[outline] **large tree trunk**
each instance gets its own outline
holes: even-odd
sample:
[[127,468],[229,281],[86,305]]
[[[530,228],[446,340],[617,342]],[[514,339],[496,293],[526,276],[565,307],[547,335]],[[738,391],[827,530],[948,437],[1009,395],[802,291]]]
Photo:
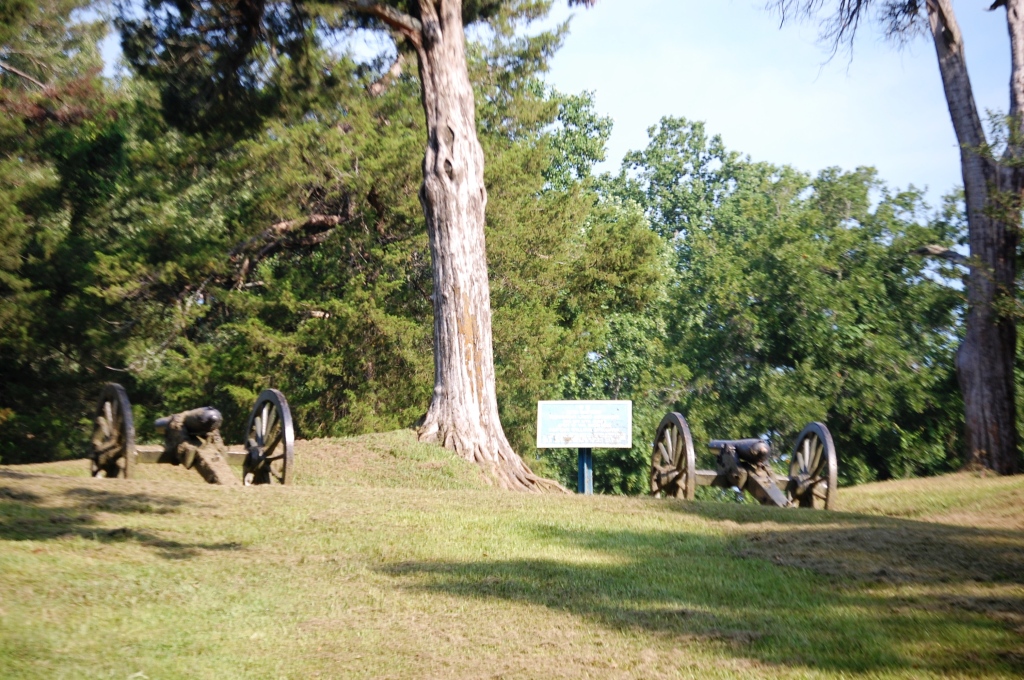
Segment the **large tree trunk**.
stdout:
[[527,490],[561,487],[534,475],[508,443],[499,420],[496,398],[484,225],[486,200],[483,151],[476,135],[474,94],[467,72],[461,0],[420,0],[421,39],[416,42],[428,138],[423,168],[424,179],[420,195],[425,214],[433,266],[433,281],[435,382],[432,400],[419,435],[422,441],[436,441],[484,467],[500,487]]
[[[968,306],[965,337],[957,355],[957,369],[965,406],[968,466],[983,466],[1002,474],[1012,474],[1018,471],[1017,435],[1015,419],[1014,366],[1016,350],[1016,333],[1013,309],[1015,298],[1015,266],[1019,209],[1014,210],[1019,192],[1012,173],[985,151],[986,138],[974,99],[965,61],[962,37],[949,0],[927,0],[927,10],[948,106],[960,148],[969,230],[970,260],[966,287]],[[1014,79],[1021,77],[1015,70]]]

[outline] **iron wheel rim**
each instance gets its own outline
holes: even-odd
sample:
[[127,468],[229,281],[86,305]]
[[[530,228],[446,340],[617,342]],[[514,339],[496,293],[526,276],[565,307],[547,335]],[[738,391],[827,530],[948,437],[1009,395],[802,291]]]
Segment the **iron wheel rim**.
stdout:
[[94,412],[94,429],[92,437],[91,476],[99,478],[130,478],[134,477],[135,451],[135,433],[131,405],[125,390],[119,383],[107,383],[102,388]]
[[268,484],[291,485],[294,463],[294,427],[288,402],[280,391],[275,389],[265,389],[258,397],[248,419],[245,431],[247,455],[243,467],[243,482],[245,486]]
[[[837,461],[834,443],[828,428],[822,422],[811,422],[798,435],[791,455],[789,472],[790,482],[786,494],[802,507],[823,507],[828,510],[834,509],[837,492]],[[806,492],[798,496],[794,491],[797,487],[808,484]]]
[[651,462],[650,487],[652,495],[657,496],[664,494],[692,501],[695,495],[695,455],[691,433],[685,418],[679,412],[669,412],[662,420],[657,429],[652,451]]

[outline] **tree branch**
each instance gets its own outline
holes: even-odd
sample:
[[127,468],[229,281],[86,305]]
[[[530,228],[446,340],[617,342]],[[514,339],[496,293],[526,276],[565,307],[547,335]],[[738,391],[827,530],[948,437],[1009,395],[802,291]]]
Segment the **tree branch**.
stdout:
[[260,234],[237,246],[229,254],[231,262],[239,262],[234,287],[240,290],[245,284],[245,279],[254,266],[264,259],[287,247],[310,247],[322,244],[339,224],[347,221],[349,217],[313,214],[303,219],[289,220],[273,224]]
[[405,58],[403,54],[399,53],[393,64],[385,74],[379,79],[369,85],[367,89],[370,95],[374,97],[380,96],[390,84],[394,80],[401,76],[405,62]]
[[962,149],[970,153],[976,153],[987,141],[974,99],[964,54],[962,35],[949,0],[925,0],[947,102],[955,132]]
[[930,256],[945,259],[954,264],[966,267],[969,266],[968,258],[957,252],[943,246],[933,244],[929,244],[915,249],[910,253],[924,257]]
[[408,39],[418,48],[422,42],[422,26],[419,20],[392,7],[372,0],[343,0],[342,4],[354,10],[376,17]]
[[[1024,2],[1020,0],[1009,0],[1009,2],[997,2],[990,9],[994,9],[1001,5],[1005,5],[1006,9],[1007,24],[1010,38],[1011,56],[1010,102],[1009,114],[1014,128],[1011,139],[1016,140],[1015,146],[1019,147],[1022,128],[1021,119],[1024,107]],[[1021,156],[1021,150],[1017,148],[1012,151],[1014,156]]]
[[334,227],[350,218],[336,215],[326,215],[312,214],[306,218],[283,221],[273,224],[258,235],[238,245],[229,252],[229,258],[236,259],[240,255],[251,250],[257,245],[277,240],[299,230],[308,230],[314,233]]
[[46,85],[28,74],[10,65],[3,61],[0,61],[0,68],[31,82],[40,88],[45,90]]

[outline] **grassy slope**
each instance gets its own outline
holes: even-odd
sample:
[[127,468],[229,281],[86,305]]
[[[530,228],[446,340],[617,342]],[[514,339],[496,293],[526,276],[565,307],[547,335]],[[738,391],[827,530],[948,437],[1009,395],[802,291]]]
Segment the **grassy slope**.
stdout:
[[205,486],[194,473],[163,466],[143,466],[141,480],[91,480],[82,462],[0,468],[0,677],[295,678],[320,677],[1020,677],[1024,663],[1024,479],[981,479],[965,475],[873,485],[843,491],[843,514],[633,498],[519,495],[487,489],[476,470],[402,432],[299,444],[296,487],[224,488]]

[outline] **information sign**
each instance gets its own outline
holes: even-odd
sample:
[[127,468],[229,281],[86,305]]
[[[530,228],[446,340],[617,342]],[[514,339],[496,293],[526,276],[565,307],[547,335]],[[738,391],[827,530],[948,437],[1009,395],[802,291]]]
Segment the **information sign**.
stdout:
[[539,401],[537,420],[537,448],[632,448],[632,402],[628,400],[576,400],[572,401]]

